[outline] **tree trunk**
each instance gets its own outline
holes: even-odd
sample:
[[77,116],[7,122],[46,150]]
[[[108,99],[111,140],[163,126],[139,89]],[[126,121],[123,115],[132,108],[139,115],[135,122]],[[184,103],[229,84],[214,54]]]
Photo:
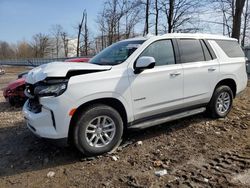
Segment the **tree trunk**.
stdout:
[[240,38],[241,21],[241,17],[243,10],[245,2],[245,0],[236,0],[235,9],[235,13],[233,17],[233,25],[232,34],[232,38],[235,38],[239,40]]
[[88,35],[87,20],[87,13],[85,13],[85,20],[84,33],[85,31],[84,36],[84,52],[85,50],[84,55],[87,56],[88,56]]
[[79,57],[80,47],[80,37],[82,29],[83,22],[85,17],[85,9],[82,16],[82,18],[81,22],[78,26],[78,30],[77,45],[77,57]]
[[169,9],[168,24],[168,33],[172,33],[173,29],[173,20],[174,8],[175,0],[169,0]]
[[248,4],[249,0],[246,0],[246,6],[244,18],[244,22],[243,31],[242,40],[241,44],[243,48],[245,46],[245,42],[246,32],[247,27],[248,23],[247,25],[248,15]]
[[147,0],[146,3],[146,9],[145,20],[145,24],[144,35],[147,35],[149,32],[149,6],[150,0]]
[[155,18],[155,35],[158,35],[158,23],[159,13],[158,4],[158,0],[155,0],[155,9],[156,13]]

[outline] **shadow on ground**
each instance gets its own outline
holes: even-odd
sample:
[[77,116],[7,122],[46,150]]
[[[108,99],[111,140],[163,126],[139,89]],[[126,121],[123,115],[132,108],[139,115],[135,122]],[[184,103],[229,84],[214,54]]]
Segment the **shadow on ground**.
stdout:
[[22,105],[11,106],[7,101],[3,101],[5,102],[0,102],[0,113],[3,112],[16,112],[21,111],[22,107]]
[[[4,177],[32,171],[36,171],[44,169],[51,168],[63,165],[70,164],[85,160],[84,156],[83,156],[73,148],[59,145],[56,143],[49,140],[45,140],[37,137],[32,134],[26,127],[24,121],[21,121],[16,123],[11,127],[0,128],[0,141],[1,145],[0,150],[0,177]],[[141,141],[155,137],[159,137],[163,134],[171,134],[171,132],[177,131],[188,127],[191,123],[204,121],[204,117],[202,115],[198,115],[190,118],[185,118],[184,120],[180,120],[157,126],[143,130],[137,131],[127,131],[124,136],[123,142],[135,142],[141,139]],[[121,153],[124,151],[120,151]]]

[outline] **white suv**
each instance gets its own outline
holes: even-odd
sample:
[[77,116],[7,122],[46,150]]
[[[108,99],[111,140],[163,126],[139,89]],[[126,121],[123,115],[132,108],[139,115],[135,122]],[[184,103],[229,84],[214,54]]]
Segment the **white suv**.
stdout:
[[222,36],[198,34],[167,34],[162,36],[155,36],[148,38],[137,38],[126,40],[113,44],[91,59],[87,64],[56,62],[40,66],[30,71],[26,79],[27,87],[25,92],[29,99],[25,104],[23,109],[28,128],[35,134],[41,137],[53,139],[67,138],[82,152],[87,155],[98,155],[114,149],[120,142],[124,129],[137,129],[144,128],[207,111],[215,118],[226,116],[231,110],[233,99],[236,95],[245,89],[247,84],[246,61],[244,54],[236,40]]

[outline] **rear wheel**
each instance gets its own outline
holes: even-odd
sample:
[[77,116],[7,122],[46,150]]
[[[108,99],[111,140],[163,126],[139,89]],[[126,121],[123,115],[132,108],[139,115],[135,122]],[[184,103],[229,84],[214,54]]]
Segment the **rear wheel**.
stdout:
[[74,129],[74,143],[77,148],[83,153],[88,156],[99,155],[110,151],[114,149],[119,145],[123,132],[123,122],[121,117],[119,113],[113,108],[109,106],[100,104],[98,105],[94,105],[86,109],[81,115],[79,120],[78,120]]
[[226,116],[230,111],[232,107],[233,101],[233,93],[230,87],[226,86],[220,86],[215,89],[215,90],[211,100],[208,106],[208,111],[210,115],[214,118],[222,118]]

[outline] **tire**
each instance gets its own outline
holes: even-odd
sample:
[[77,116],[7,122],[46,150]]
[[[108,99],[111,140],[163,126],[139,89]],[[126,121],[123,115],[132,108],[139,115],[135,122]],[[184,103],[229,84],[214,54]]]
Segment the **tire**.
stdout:
[[212,98],[209,103],[207,107],[207,111],[209,115],[213,118],[223,118],[227,116],[227,115],[230,111],[232,107],[233,101],[233,93],[230,87],[223,85],[218,87],[217,87],[214,92]]
[[76,123],[75,127],[73,131],[73,135],[74,143],[77,149],[85,155],[88,156],[94,156],[109,152],[115,149],[120,143],[122,137],[123,131],[123,122],[121,117],[119,113],[113,108],[109,106],[100,104],[97,104],[89,107],[80,114],[80,118]]
[[11,106],[15,106],[16,105],[16,101],[15,97],[10,96],[8,100],[8,101]]

